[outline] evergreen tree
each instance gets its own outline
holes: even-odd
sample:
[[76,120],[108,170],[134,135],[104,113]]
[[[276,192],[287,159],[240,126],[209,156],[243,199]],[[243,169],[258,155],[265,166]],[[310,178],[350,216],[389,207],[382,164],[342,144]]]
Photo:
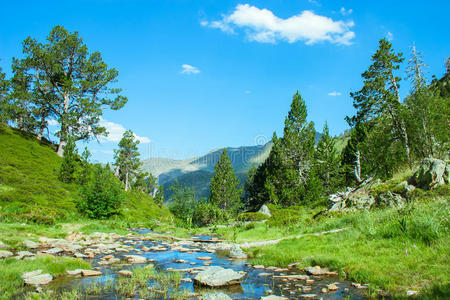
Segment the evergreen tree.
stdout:
[[390,42],[382,38],[379,42],[379,47],[372,57],[373,64],[361,75],[363,79],[364,84],[361,90],[350,94],[354,101],[354,106],[357,111],[356,116],[347,119],[352,126],[358,123],[369,123],[374,125],[373,121],[385,114],[383,120],[388,127],[395,133],[394,139],[402,142],[407,159],[409,163],[411,162],[410,153],[410,146],[409,139],[404,118],[404,108],[401,104],[399,92],[399,81],[402,79],[393,73],[399,69],[399,65],[404,59],[401,53],[395,53]]
[[139,142],[135,137],[134,133],[130,129],[124,133],[122,138],[119,143],[119,149],[114,150],[115,165],[118,171],[117,175],[124,185],[126,192],[131,187],[131,183],[133,178],[135,178],[141,173],[140,168],[142,164],[139,158],[138,146]]
[[68,142],[64,148],[63,159],[59,172],[59,179],[64,182],[69,183],[74,181],[76,177],[76,173],[78,164],[77,162],[78,156],[75,143],[73,139],[69,136]]
[[2,68],[0,66],[0,123],[5,123],[10,119],[9,116],[9,105],[8,96],[9,86],[9,82],[6,78],[6,74],[2,72]]
[[325,123],[322,134],[318,142],[315,153],[315,167],[316,173],[322,183],[323,191],[327,194],[333,193],[338,185],[339,175],[339,161],[336,147],[335,142],[335,138],[330,136],[328,127],[327,123]]
[[210,202],[219,207],[231,215],[235,215],[241,207],[241,200],[242,188],[239,188],[239,182],[234,172],[233,167],[225,149],[224,149],[215,167],[215,173],[211,180],[210,191],[211,189],[210,198]]
[[[106,129],[99,124],[103,109],[107,107],[115,110],[123,107],[127,99],[119,94],[121,90],[116,88],[111,88],[110,84],[116,81],[119,72],[114,69],[108,69],[99,52],[89,53],[87,48],[78,32],[68,32],[63,26],[55,26],[50,32],[47,38],[47,44],[40,43],[29,37],[23,42],[23,52],[26,58],[13,60],[13,70],[17,81],[16,90],[16,98],[18,102],[28,100],[36,110],[35,115],[39,123],[36,127],[41,135],[48,117],[54,116],[60,125],[58,155],[62,156],[63,150],[69,135],[73,137],[76,141],[106,135]],[[27,94],[27,98],[22,97]]]

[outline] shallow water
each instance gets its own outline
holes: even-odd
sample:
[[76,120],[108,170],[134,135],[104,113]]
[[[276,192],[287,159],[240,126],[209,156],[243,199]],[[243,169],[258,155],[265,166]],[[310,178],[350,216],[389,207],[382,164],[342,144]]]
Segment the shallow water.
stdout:
[[[199,250],[193,253],[187,253],[172,249],[170,247],[181,243],[151,240],[140,240],[138,235],[121,238],[121,242],[125,245],[132,246],[134,250],[127,252],[117,252],[111,253],[117,258],[124,258],[124,255],[141,255],[152,261],[156,268],[162,271],[173,269],[184,269],[205,266],[205,262],[197,257],[211,257],[210,265],[219,266],[237,271],[243,271],[247,273],[242,283],[228,288],[212,289],[207,289],[196,286],[188,282],[182,282],[180,287],[196,293],[200,293],[206,290],[210,292],[220,291],[225,293],[233,299],[258,299],[269,294],[283,296],[293,299],[299,299],[304,294],[316,294],[318,299],[365,299],[361,290],[352,287],[350,282],[341,280],[336,276],[309,276],[315,281],[308,285],[304,280],[292,281],[287,281],[269,276],[257,276],[262,273],[269,273],[275,275],[303,274],[295,269],[282,272],[271,271],[266,269],[256,269],[249,266],[245,260],[231,260],[221,252],[211,253],[205,251],[210,243],[198,242],[187,244],[181,242],[183,248]],[[101,254],[88,261],[95,267],[100,267],[103,276],[93,277],[64,277],[56,279],[52,284],[53,288],[60,290],[76,288],[84,289],[95,283],[104,284],[109,282],[113,284],[118,275],[116,272],[120,270],[128,270],[148,264],[133,264],[128,266],[114,265],[102,266],[98,263],[105,254]],[[89,296],[88,299],[121,299],[121,296],[115,293],[113,287],[99,296]],[[340,289],[323,294],[322,289],[335,282]],[[168,251],[142,251],[143,246],[149,248],[156,246],[168,248]],[[193,239],[210,240],[211,236],[194,236]],[[183,278],[194,278],[196,274],[184,273]],[[310,286],[310,290],[299,291],[299,287]],[[138,234],[147,234],[149,230],[138,230]],[[184,260],[188,263],[178,263],[177,260]]]

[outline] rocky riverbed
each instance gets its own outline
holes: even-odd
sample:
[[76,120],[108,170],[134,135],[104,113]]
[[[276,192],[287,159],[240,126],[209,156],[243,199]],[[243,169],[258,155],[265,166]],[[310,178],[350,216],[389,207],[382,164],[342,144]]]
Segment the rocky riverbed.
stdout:
[[[2,250],[1,257],[15,257],[19,259],[33,259],[38,256],[43,255],[76,257],[91,262],[92,270],[77,269],[68,271],[66,275],[54,279],[50,274],[43,274],[41,270],[35,270],[22,275],[25,284],[41,292],[43,287],[59,292],[76,289],[82,293],[93,286],[101,290],[95,295],[89,295],[88,299],[113,299],[122,298],[114,286],[117,280],[125,280],[132,277],[137,267],[150,267],[162,273],[179,273],[181,278],[178,289],[187,291],[183,297],[193,299],[305,299],[310,298],[321,299],[360,299],[364,298],[363,290],[368,286],[341,280],[335,273],[321,267],[313,267],[298,269],[295,263],[285,268],[249,264],[246,260],[246,255],[238,245],[221,242],[217,238],[206,236],[194,236],[188,239],[170,238],[153,233],[146,229],[138,229],[124,236],[112,233],[95,233],[88,235],[77,233],[71,234],[65,239],[52,239],[41,237],[38,242],[26,241],[22,244],[29,251]],[[162,294],[154,297],[164,299],[167,295]],[[147,285],[152,289],[152,280],[148,280]],[[136,291],[135,299],[140,299],[139,295]]]

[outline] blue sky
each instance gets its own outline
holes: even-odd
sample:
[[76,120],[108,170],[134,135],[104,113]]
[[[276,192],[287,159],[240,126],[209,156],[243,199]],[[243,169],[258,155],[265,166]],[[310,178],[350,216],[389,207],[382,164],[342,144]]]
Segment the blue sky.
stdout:
[[[28,35],[42,41],[54,25],[62,25],[71,31],[79,31],[90,51],[100,51],[106,63],[120,71],[118,84],[129,101],[121,111],[105,111],[104,121],[111,133],[110,137],[100,143],[90,142],[89,147],[94,154],[94,159],[103,162],[112,160],[112,153],[123,130],[132,129],[142,140],[140,147],[143,159],[149,156],[184,158],[203,154],[213,149],[228,146],[254,145],[269,140],[274,130],[281,134],[284,120],[294,93],[298,89],[308,105],[309,117],[320,132],[326,119],[333,134],[340,134],[348,127],[343,117],[353,113],[352,102],[348,92],[361,88],[360,75],[368,66],[379,39],[385,37],[391,39],[395,50],[408,55],[413,42],[423,52],[429,78],[443,75],[445,58],[450,55],[448,16],[450,1],[333,1],[311,0],[235,1],[147,1],[127,0],[91,1],[2,1],[0,15],[0,66],[10,75],[11,57],[21,57],[21,43]],[[403,98],[408,93],[409,85],[405,80],[400,84]],[[405,64],[399,74],[404,77]]]

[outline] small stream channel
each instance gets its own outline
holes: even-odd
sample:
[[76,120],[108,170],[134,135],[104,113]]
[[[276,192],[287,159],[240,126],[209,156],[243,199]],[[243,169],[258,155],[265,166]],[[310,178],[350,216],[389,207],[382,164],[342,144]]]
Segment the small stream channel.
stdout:
[[[150,261],[144,264],[100,265],[101,259],[109,253],[99,254],[93,259],[88,259],[92,266],[102,272],[102,276],[92,277],[74,277],[66,276],[55,279],[50,287],[58,291],[76,288],[82,291],[92,285],[104,284],[109,282],[113,284],[118,277],[117,270],[132,270],[136,267],[144,266],[151,262],[160,271],[172,271],[178,269],[189,269],[207,266],[219,266],[237,271],[243,271],[247,273],[242,283],[225,288],[214,289],[198,287],[191,282],[181,282],[181,288],[199,294],[206,291],[211,292],[223,292],[233,299],[259,299],[270,294],[295,299],[307,298],[310,294],[316,294],[315,299],[365,299],[363,291],[352,286],[351,282],[341,280],[336,276],[310,276],[309,281],[303,280],[290,280],[272,277],[282,275],[305,274],[295,269],[277,269],[273,268],[257,269],[249,265],[246,260],[236,259],[231,259],[224,253],[211,251],[211,243],[205,242],[191,242],[161,241],[142,239],[138,236],[148,234],[149,230],[140,229],[134,232],[139,235],[126,236],[119,239],[121,243],[134,249],[128,252],[110,252],[115,258],[123,259],[125,255],[138,255],[146,257]],[[112,288],[102,292],[100,296],[89,296],[88,299],[122,299]],[[334,282],[338,288],[336,291],[328,291],[324,293],[323,289]],[[197,275],[184,271],[182,278],[193,278]],[[212,237],[206,236],[193,236],[203,241]],[[153,247],[168,249],[164,251],[147,250]],[[211,257],[209,261],[197,258],[199,257]],[[195,296],[189,299],[197,299]],[[139,299],[137,295],[134,299]]]

